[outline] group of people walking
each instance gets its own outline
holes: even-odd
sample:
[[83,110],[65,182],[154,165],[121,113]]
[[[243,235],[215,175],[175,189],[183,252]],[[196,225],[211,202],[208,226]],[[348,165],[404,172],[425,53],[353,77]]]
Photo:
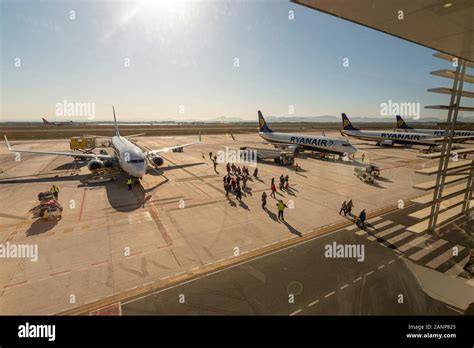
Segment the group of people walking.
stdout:
[[[285,176],[282,174],[279,179],[279,189],[282,190],[284,189],[287,190],[289,189],[289,176],[287,175]],[[276,193],[277,191],[275,183],[275,178],[272,178],[271,181],[271,185],[270,190],[271,188],[271,192],[270,196],[273,196],[271,197],[276,198]]]
[[[354,206],[352,200],[347,201],[349,202],[344,201],[339,212],[339,215],[344,214],[344,216],[348,216],[346,215],[352,216],[352,209]],[[366,213],[364,208],[360,213],[358,217],[355,221],[356,225],[360,228],[365,228],[366,218]]]

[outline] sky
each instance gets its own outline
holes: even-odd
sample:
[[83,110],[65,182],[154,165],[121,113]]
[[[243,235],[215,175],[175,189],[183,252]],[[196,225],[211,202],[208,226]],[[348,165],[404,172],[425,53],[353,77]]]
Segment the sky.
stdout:
[[[421,103],[421,117],[446,116],[445,112],[425,110],[423,106],[448,103],[450,97],[427,92],[427,88],[450,87],[451,81],[430,75],[430,71],[449,68],[451,63],[432,57],[434,51],[299,5],[281,0],[211,0],[78,1],[0,0],[1,50],[0,121],[40,121],[41,116],[56,121],[112,120],[112,104],[120,121],[202,120],[220,117],[229,117],[255,121],[259,108],[268,116],[299,116],[340,115],[343,111],[350,116],[381,117],[381,103]],[[79,108],[87,104],[87,112]]]

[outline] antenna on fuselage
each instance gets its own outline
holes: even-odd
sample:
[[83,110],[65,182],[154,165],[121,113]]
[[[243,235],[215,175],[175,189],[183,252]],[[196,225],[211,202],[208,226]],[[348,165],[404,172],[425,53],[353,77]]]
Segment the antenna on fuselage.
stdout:
[[115,134],[116,136],[120,136],[118,127],[116,119],[115,110],[113,105],[113,112],[114,120],[115,130]]

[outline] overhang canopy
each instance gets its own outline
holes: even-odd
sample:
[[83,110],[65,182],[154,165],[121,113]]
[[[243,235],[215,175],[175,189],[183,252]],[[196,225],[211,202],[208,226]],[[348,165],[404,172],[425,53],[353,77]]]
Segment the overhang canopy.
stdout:
[[[395,1],[385,0],[292,0],[292,2],[306,6],[374,29],[412,42],[474,62],[474,0],[399,0]],[[403,19],[398,19],[402,13]]]

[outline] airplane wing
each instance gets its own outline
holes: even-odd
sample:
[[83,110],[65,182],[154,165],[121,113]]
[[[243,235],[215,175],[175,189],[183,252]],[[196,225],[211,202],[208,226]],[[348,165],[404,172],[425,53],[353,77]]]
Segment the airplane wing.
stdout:
[[92,158],[90,159],[96,158],[108,160],[112,160],[115,159],[115,156],[108,155],[94,154],[77,153],[69,152],[49,152],[41,151],[25,150],[21,150],[13,149],[10,144],[6,136],[4,136],[7,147],[10,152],[21,153],[32,153],[46,155],[53,155],[66,156],[77,157]]
[[162,148],[160,149],[147,151],[145,154],[147,155],[152,154],[156,154],[169,151],[174,149],[188,146],[200,143],[201,141],[201,135],[199,135],[199,140],[195,142],[179,145],[174,146],[170,147]]
[[127,135],[122,137],[129,138],[137,137],[139,136],[146,135],[146,133],[138,133],[140,134]]

